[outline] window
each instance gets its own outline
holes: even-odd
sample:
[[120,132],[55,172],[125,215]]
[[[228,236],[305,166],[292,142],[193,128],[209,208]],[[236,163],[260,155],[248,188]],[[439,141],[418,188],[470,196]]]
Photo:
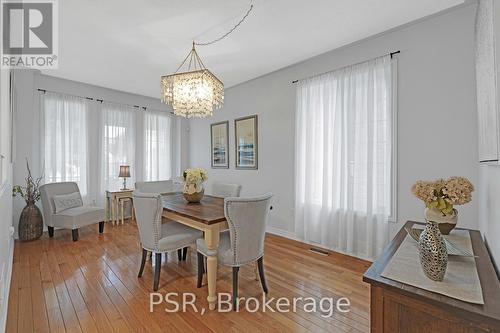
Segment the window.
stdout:
[[137,180],[164,180],[172,178],[174,141],[173,121],[167,111],[152,111],[121,104],[92,101],[79,97],[46,92],[41,94],[41,126],[42,164],[44,165],[45,183],[68,181],[77,182],[83,197],[89,203],[104,204],[106,190],[116,190],[122,188],[122,179],[118,178],[120,165],[130,165],[131,177],[126,180],[130,189]]
[[388,239],[388,222],[394,214],[395,208],[393,204],[395,182],[394,157],[393,82],[395,66],[390,57],[386,56],[301,81],[297,88],[296,136],[296,220],[297,234],[307,241],[318,243],[342,252],[368,259],[375,257],[383,248]]
[[70,181],[76,182],[80,189],[82,196],[86,197],[88,188],[87,179],[87,157],[88,153],[87,146],[88,120],[88,102],[80,98],[70,96],[48,93],[41,94],[42,149],[43,163],[45,179],[46,183]]
[[144,179],[148,181],[164,180],[171,179],[172,175],[172,148],[172,120],[168,113],[164,111],[154,111],[146,110],[144,116]]
[[102,175],[101,180],[102,188],[102,192],[111,189],[118,189],[122,187],[122,180],[118,177],[120,165],[127,165],[131,166],[131,177],[126,181],[130,184],[134,184],[136,170],[135,165],[136,143],[136,117],[139,112],[136,108],[118,104],[103,102],[101,111],[102,145],[101,147],[102,151],[101,155],[102,161]]

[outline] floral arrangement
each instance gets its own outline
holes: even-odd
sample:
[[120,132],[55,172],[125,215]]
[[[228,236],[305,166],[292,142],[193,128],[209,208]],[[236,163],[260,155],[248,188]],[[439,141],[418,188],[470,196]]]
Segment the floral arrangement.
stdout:
[[25,200],[27,205],[35,203],[40,200],[40,193],[39,189],[40,183],[43,177],[43,176],[36,179],[32,178],[31,172],[28,161],[26,160],[28,175],[25,179],[26,181],[26,186],[15,185],[12,189],[12,196],[15,197],[19,195]]
[[191,194],[202,191],[203,187],[202,188],[202,183],[208,179],[208,175],[206,170],[202,168],[189,168],[184,171],[183,175],[184,183],[185,181],[184,188],[184,193]]
[[412,187],[412,191],[414,195],[425,203],[427,208],[434,208],[440,211],[444,215],[442,216],[454,214],[454,205],[462,205],[471,201],[474,188],[473,184],[466,178],[462,177],[452,177],[446,180],[440,179],[433,181],[417,181]]

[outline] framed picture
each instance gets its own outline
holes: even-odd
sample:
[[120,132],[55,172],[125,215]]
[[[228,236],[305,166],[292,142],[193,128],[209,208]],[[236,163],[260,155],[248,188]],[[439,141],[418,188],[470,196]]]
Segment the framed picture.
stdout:
[[229,121],[211,124],[211,168],[229,168]]
[[241,118],[235,120],[235,138],[236,160],[236,169],[258,169],[258,126],[257,115]]

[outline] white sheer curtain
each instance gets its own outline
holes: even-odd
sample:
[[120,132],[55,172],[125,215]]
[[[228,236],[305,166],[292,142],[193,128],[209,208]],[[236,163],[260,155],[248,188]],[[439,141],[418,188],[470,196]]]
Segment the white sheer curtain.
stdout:
[[77,182],[82,195],[86,199],[88,192],[88,149],[87,142],[88,124],[89,104],[87,100],[80,98],[66,95],[47,93],[40,94],[41,122],[41,138],[42,164],[44,168],[45,183],[71,181]]
[[296,232],[299,237],[309,242],[316,243],[341,252],[367,259],[372,259],[378,256],[388,240],[388,220],[392,210],[392,163],[392,68],[390,56],[386,56],[301,81],[297,88],[296,139]]
[[172,127],[172,120],[168,112],[152,110],[147,109],[144,114],[144,130],[143,173],[144,179],[148,181],[165,180],[172,178]]
[[130,165],[131,177],[127,179],[127,187],[132,187],[135,182],[136,168],[136,124],[139,111],[135,108],[130,106],[112,103],[103,102],[100,112],[100,133],[99,138],[101,139],[99,156],[101,160],[100,166],[101,171],[100,182],[101,195],[100,199],[104,199],[104,194],[106,190],[122,188],[122,179],[118,178],[120,165]]

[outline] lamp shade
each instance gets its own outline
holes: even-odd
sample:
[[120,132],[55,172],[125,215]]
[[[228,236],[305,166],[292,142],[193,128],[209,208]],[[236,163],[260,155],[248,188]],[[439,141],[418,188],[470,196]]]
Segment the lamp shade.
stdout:
[[126,165],[121,165],[120,168],[119,177],[126,177],[126,178],[130,177],[130,166]]

